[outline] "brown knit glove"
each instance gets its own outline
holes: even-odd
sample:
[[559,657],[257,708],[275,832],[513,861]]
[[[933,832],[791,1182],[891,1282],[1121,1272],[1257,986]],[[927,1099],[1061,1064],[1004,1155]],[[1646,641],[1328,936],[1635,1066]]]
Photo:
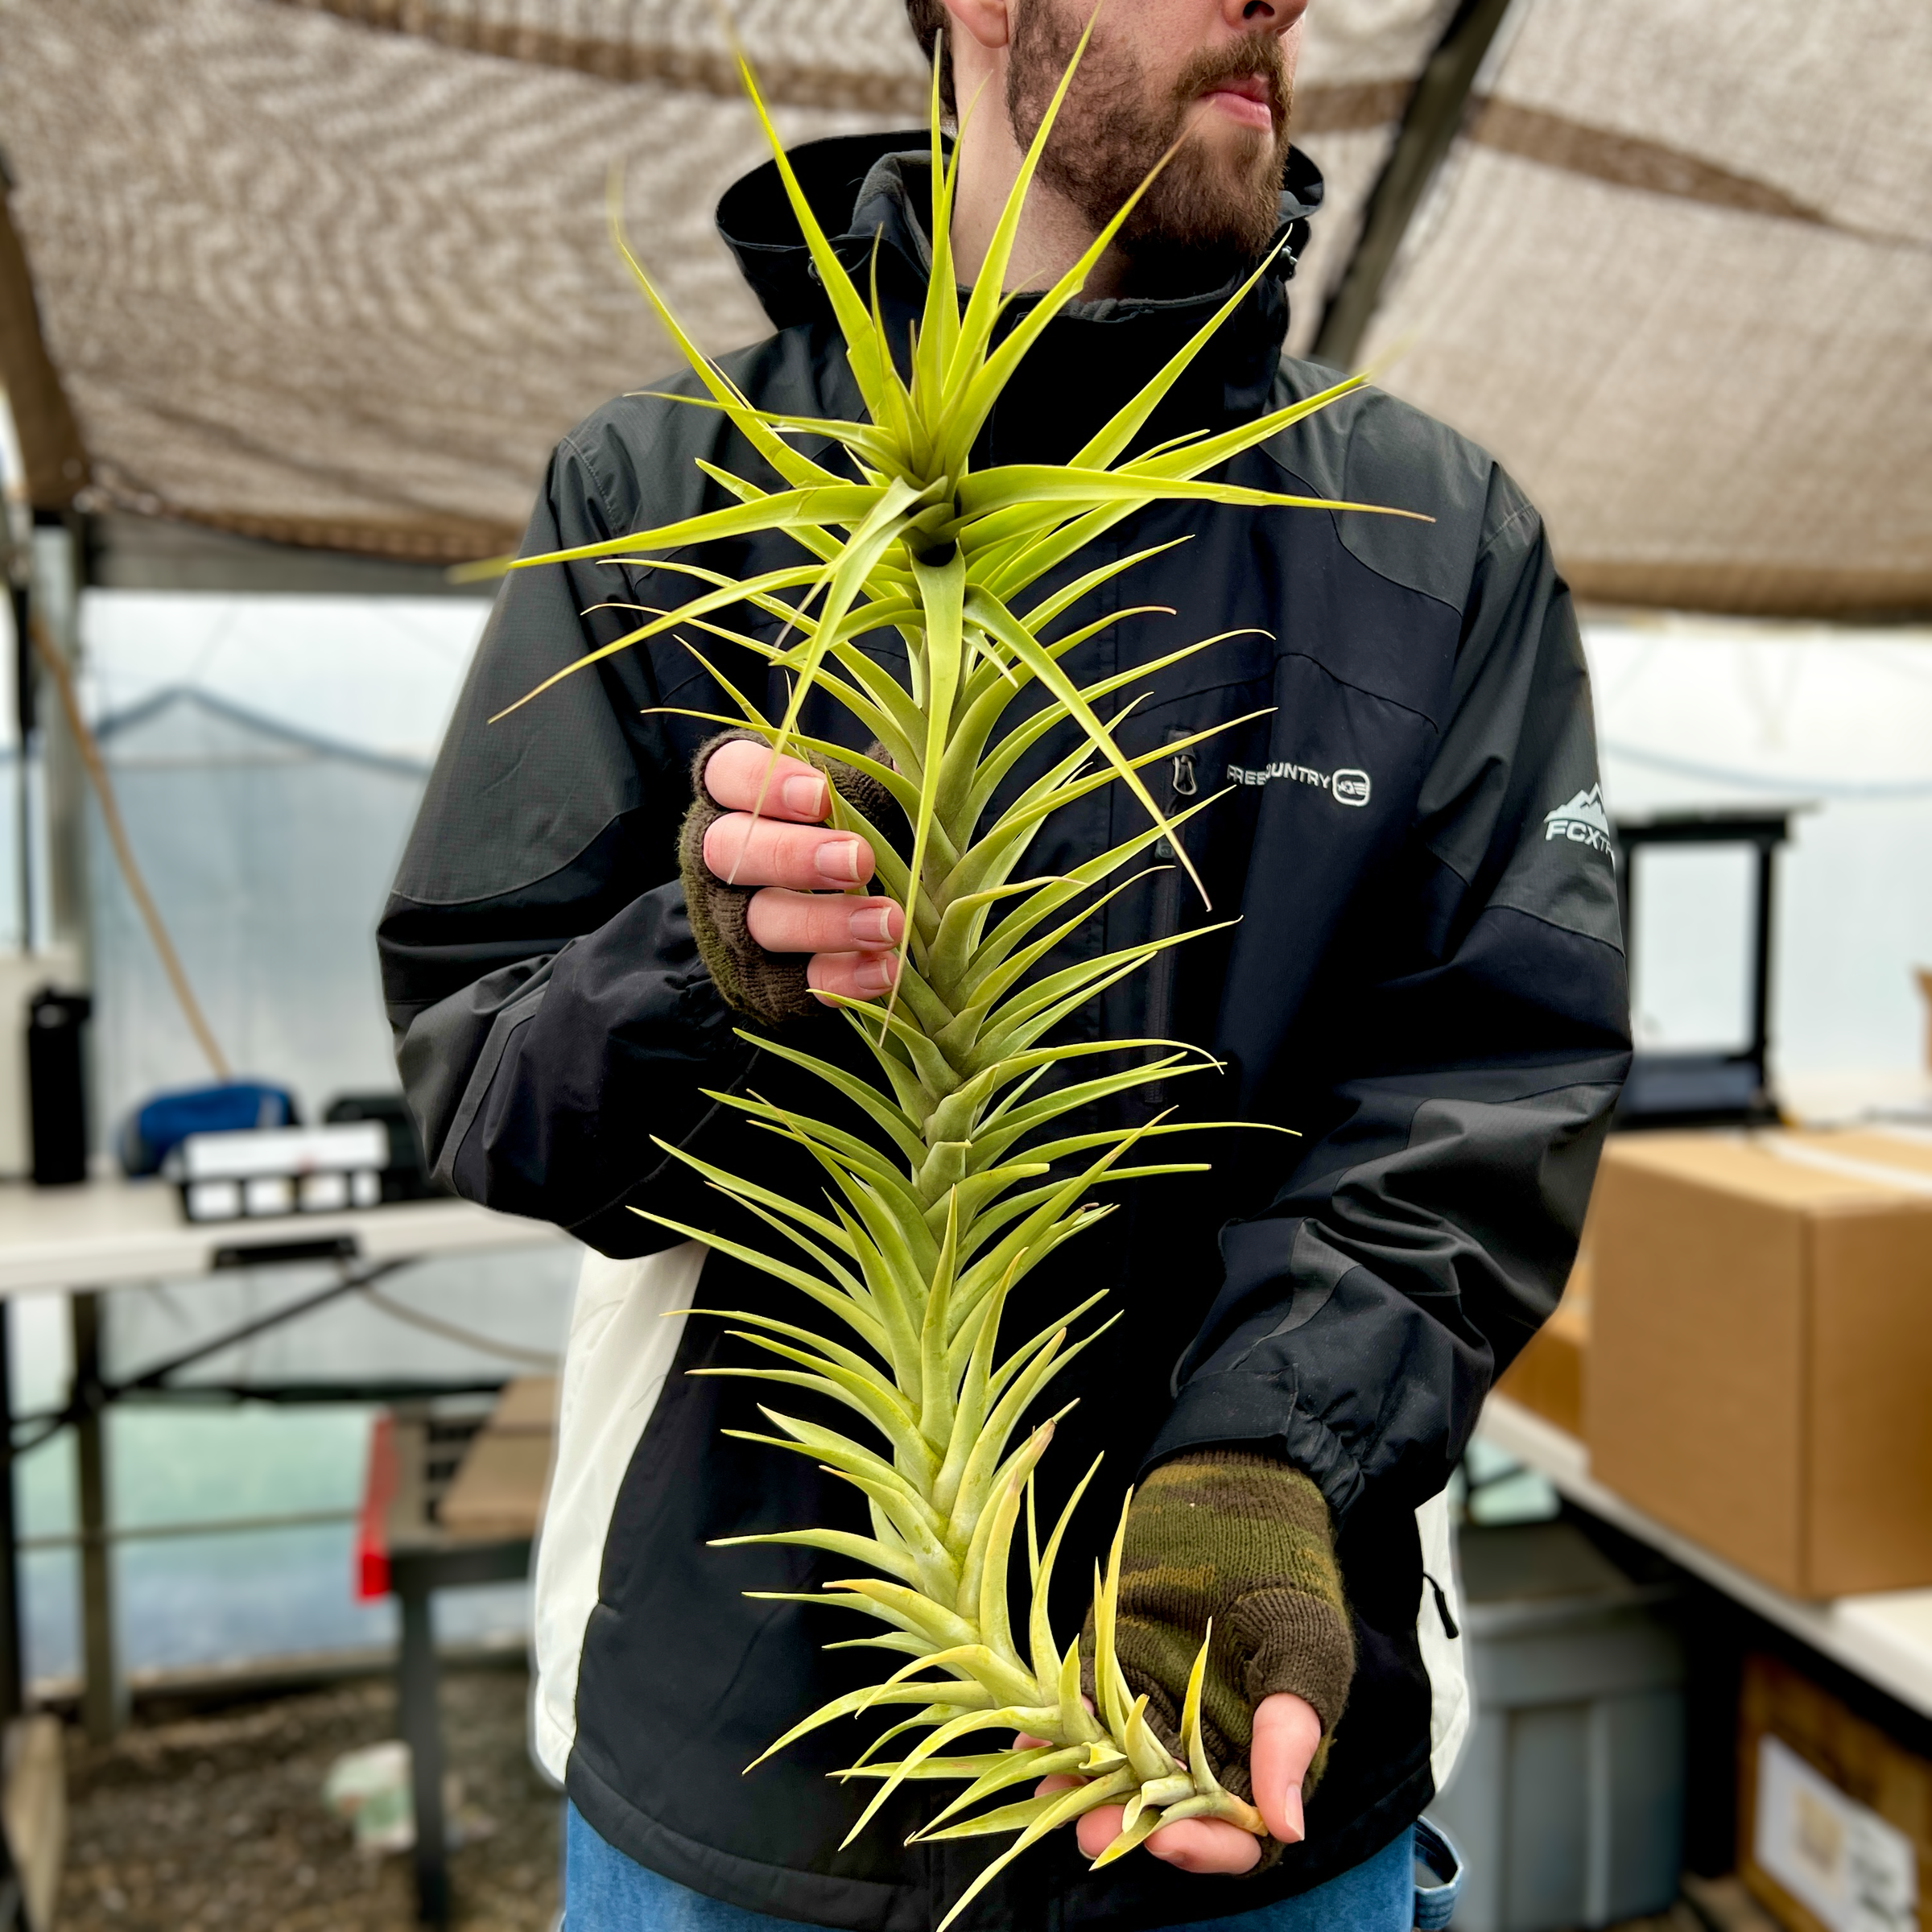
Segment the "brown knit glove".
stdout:
[[[703,776],[709,758],[721,745],[738,739],[765,745],[768,741],[748,729],[721,732],[699,748],[691,766],[693,802],[679,829],[679,861],[687,908],[700,956],[727,1004],[766,1028],[823,1011],[807,982],[807,956],[770,953],[751,937],[747,925],[749,904],[756,888],[731,886],[712,873],[704,859],[704,840],[709,827],[727,812],[706,791]],[[826,774],[840,797],[873,828],[892,826],[898,810],[882,784],[853,767],[800,753]],[[875,745],[869,754],[882,763],[885,753]]]
[[[1330,1740],[1346,1702],[1355,1667],[1354,1643],[1324,1498],[1307,1476],[1265,1453],[1220,1447],[1191,1451],[1159,1466],[1133,1495],[1123,1552],[1117,1643],[1123,1673],[1135,1695],[1148,1694],[1147,1719],[1161,1739],[1184,1761],[1179,1726],[1187,1681],[1211,1616],[1214,1628],[1203,1694],[1203,1739],[1211,1764],[1224,1788],[1252,1802],[1249,1764],[1256,1705],[1274,1692],[1290,1692],[1307,1700],[1320,1718],[1323,1734],[1302,1788],[1311,1792],[1325,1766]],[[1272,1839],[1264,1847],[1263,1868],[1280,1855]],[[1092,1618],[1083,1649],[1092,1657]]]

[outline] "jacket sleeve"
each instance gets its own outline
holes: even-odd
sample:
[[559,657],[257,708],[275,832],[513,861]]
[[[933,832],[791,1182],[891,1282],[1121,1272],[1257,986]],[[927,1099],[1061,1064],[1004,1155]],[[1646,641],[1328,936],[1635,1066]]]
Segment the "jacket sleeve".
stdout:
[[1147,1459],[1152,1463],[1208,1443],[1267,1443],[1315,1478],[1340,1517],[1368,1492],[1414,1506],[1442,1488],[1463,1448],[1489,1386],[1554,1307],[1571,1268],[1600,1147],[1629,1060],[1627,991],[1610,844],[1601,807],[1587,676],[1570,597],[1554,568],[1537,513],[1496,473],[1443,719],[1402,860],[1374,888],[1295,1034],[1316,1075],[1306,1095],[1309,1148],[1262,1212],[1222,1229],[1223,1282],[1204,1323],[1175,1371],[1174,1406]]
[[[634,614],[598,605],[647,594],[610,566],[567,565],[511,573],[501,589],[440,753],[377,937],[402,1081],[435,1175],[459,1194],[506,1212],[552,1220],[611,1255],[646,1253],[676,1238],[625,1209],[635,1199],[676,1215],[697,1191],[650,1137],[683,1143],[714,1108],[700,1089],[730,1087],[750,1058],[697,954],[676,876],[675,828],[688,801],[688,751],[666,721],[640,715],[657,700],[649,653],[629,650],[566,679],[521,710],[498,716],[554,673],[634,625]],[[634,436],[617,435],[606,412],[559,447],[520,554],[589,543],[634,525]]]

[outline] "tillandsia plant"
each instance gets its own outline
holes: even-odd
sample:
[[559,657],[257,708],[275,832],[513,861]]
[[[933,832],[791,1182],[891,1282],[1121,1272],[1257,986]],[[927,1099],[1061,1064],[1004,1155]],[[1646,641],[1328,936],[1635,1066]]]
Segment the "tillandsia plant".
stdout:
[[[866,1498],[870,1534],[807,1525],[730,1542],[799,1544],[849,1560],[861,1574],[786,1600],[834,1603],[886,1626],[846,1645],[909,1657],[902,1668],[803,1717],[770,1752],[836,1719],[890,1707],[902,1715],[842,1776],[878,1782],[853,1835],[907,1779],[958,1779],[966,1785],[916,1836],[1016,1834],[947,1917],[1028,1845],[1092,1808],[1124,1804],[1124,1827],[1096,1863],[1121,1857],[1166,1821],[1213,1816],[1265,1836],[1260,1814],[1219,1783],[1202,1742],[1203,1645],[1187,1690],[1179,1754],[1156,1736],[1114,1648],[1122,1537],[1095,1577],[1092,1707],[1083,1695],[1080,1637],[1063,1645],[1047,1620],[1048,1587],[1090,1469],[1041,1546],[1033,1482],[1057,1416],[1016,1435],[1035,1399],[1100,1331],[1069,1339],[1096,1294],[1001,1352],[1008,1305],[1042,1262],[1110,1210],[1089,1199],[1096,1184],[1202,1170],[1202,1162],[1152,1162],[1142,1144],[1183,1128],[1164,1113],[1142,1125],[1067,1133],[1075,1110],[1216,1063],[1197,1048],[1148,1038],[1054,1044],[1055,1023],[1176,942],[1157,939],[1040,975],[1033,969],[1125,883],[1115,876],[1162,839],[1192,873],[1176,828],[1215,800],[1166,816],[1139,772],[1211,733],[1130,758],[1096,708],[1129,683],[1219,642],[1211,638],[1081,688],[1065,669],[1071,653],[1121,613],[1083,625],[1069,617],[1085,596],[1158,551],[1106,561],[1030,603],[1028,589],[1137,510],[1170,500],[1268,510],[1364,508],[1207,481],[1208,472],[1357,386],[1358,378],[1229,430],[1127,454],[1164,396],[1269,265],[1265,261],[1170,361],[1067,463],[972,469],[968,453],[1013,369],[1098,263],[1147,185],[1145,182],[1047,292],[1012,317],[1003,291],[1028,188],[1092,28],[1091,21],[1022,166],[969,295],[957,289],[948,238],[959,155],[943,143],[936,76],[931,108],[931,266],[923,314],[902,345],[834,251],[788,162],[741,55],[740,68],[844,341],[866,419],[824,421],[759,410],[691,342],[618,236],[637,281],[708,394],[680,399],[720,411],[780,480],[775,490],[703,464],[734,505],[595,545],[520,560],[520,568],[575,559],[642,558],[710,540],[784,531],[805,559],[739,581],[687,561],[656,560],[704,588],[575,666],[675,630],[724,638],[791,676],[789,708],[775,724],[684,639],[741,715],[686,712],[866,774],[905,815],[899,848],[832,787],[833,823],[869,840],[881,883],[906,911],[895,986],[884,1005],[840,1001],[877,1077],[861,1078],[778,1038],[744,1036],[833,1088],[870,1126],[860,1134],[746,1094],[711,1096],[810,1155],[829,1184],[816,1205],[667,1147],[783,1241],[770,1253],[656,1215],[650,1217],[790,1285],[830,1323],[711,1310],[770,1362],[705,1370],[811,1390],[858,1418],[853,1435],[766,1408],[772,1433],[746,1438],[812,1458]],[[1030,843],[1055,808],[1117,782],[1146,811],[1145,829],[1066,874],[1020,877]],[[836,700],[874,744],[865,755],[801,732],[800,705],[814,688]],[[1077,745],[996,811],[995,795],[1029,749],[1071,723]],[[906,641],[906,682],[861,646],[867,634],[895,631]],[[749,605],[785,626],[771,643],[729,627],[731,607]],[[1152,1053],[1127,1071],[1074,1079],[1081,1055]],[[1022,1520],[1030,1598],[1016,1625],[1009,1571]],[[792,436],[828,440],[851,460],[844,475],[799,453]],[[1013,1788],[1068,1773],[1082,1782],[975,1811]],[[1035,686],[1043,701],[1005,729],[1014,700]]]

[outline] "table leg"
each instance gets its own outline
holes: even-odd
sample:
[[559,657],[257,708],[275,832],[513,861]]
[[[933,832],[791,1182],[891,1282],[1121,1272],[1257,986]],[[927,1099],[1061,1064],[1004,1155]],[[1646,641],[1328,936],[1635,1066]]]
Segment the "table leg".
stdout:
[[24,1671],[13,1439],[12,1392],[10,1371],[11,1300],[0,1300],[0,1723],[22,1715],[25,1707]]
[[406,1576],[396,1579],[402,1624],[398,1677],[398,1726],[410,1748],[415,1835],[414,1863],[419,1921],[437,1927],[448,1924],[449,1909],[446,1821],[444,1817],[437,1663],[431,1617],[431,1594],[425,1582]]
[[114,1634],[111,1548],[109,1542],[105,1399],[101,1369],[101,1297],[94,1292],[77,1292],[70,1298],[73,1355],[73,1387],[79,1412],[76,1426],[80,1521],[84,1669],[83,1717],[89,1738],[105,1742],[116,1735],[126,1720],[126,1703]]
[[0,1843],[0,1932],[30,1932],[23,1890],[9,1852],[3,1843]]
[[[11,1302],[0,1299],[0,1720],[10,1721],[21,1715],[25,1704],[19,1612],[19,1561],[12,1434],[12,1394],[10,1375]],[[0,1928],[13,1932],[26,1925],[23,1893],[3,1821],[0,1821]]]

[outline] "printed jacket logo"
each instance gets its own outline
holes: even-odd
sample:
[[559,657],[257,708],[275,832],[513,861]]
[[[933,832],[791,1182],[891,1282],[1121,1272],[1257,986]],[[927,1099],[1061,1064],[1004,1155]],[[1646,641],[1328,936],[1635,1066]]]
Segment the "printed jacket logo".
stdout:
[[1586,791],[1580,791],[1567,803],[1546,814],[1546,842],[1559,838],[1587,845],[1592,850],[1609,854],[1612,851],[1610,827],[1600,795],[1600,785],[1593,785]]
[[1336,805],[1353,808],[1368,806],[1372,795],[1372,781],[1366,771],[1355,768],[1340,768],[1330,774],[1290,762],[1277,762],[1259,768],[1246,768],[1231,763],[1227,768],[1228,782],[1236,785],[1263,786],[1278,778],[1311,786],[1325,791]]

